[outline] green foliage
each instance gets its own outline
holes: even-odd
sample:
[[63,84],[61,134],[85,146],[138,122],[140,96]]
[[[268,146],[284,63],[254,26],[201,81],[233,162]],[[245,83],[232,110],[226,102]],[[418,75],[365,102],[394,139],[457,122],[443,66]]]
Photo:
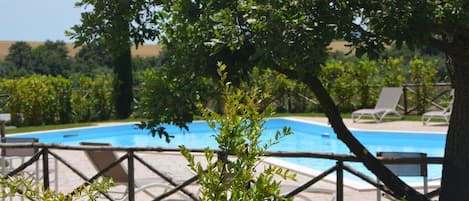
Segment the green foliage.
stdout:
[[431,106],[429,102],[424,99],[431,96],[429,95],[432,94],[432,86],[436,72],[436,70],[434,62],[426,62],[421,59],[416,58],[410,62],[410,71],[411,79],[412,83],[414,83],[418,85],[415,90],[415,95],[412,99],[415,103],[417,112],[420,114],[424,113],[429,106]]
[[53,124],[69,122],[71,112],[70,99],[72,91],[71,88],[72,84],[71,81],[61,77],[59,77],[34,75],[28,78],[24,78],[5,80],[0,84],[3,92],[10,95],[10,98],[6,104],[12,115],[12,123],[19,126],[24,125],[34,125]]
[[68,201],[81,200],[85,199],[94,201],[98,199],[96,196],[98,192],[106,193],[109,189],[114,183],[112,179],[106,178],[100,181],[96,180],[89,184],[90,185],[83,186],[74,191],[72,195],[68,195],[61,192],[56,192],[49,190],[45,189],[41,186],[37,186],[33,179],[27,180],[21,177],[10,177],[6,178],[1,178],[0,183],[1,188],[0,195],[1,198],[7,198],[11,196],[15,195],[32,200],[43,201]]
[[[113,72],[115,76],[113,80],[113,99],[115,110],[115,114],[117,118],[128,118],[132,112],[131,107],[133,99],[133,81],[131,55],[130,48],[133,39],[137,45],[143,43],[142,34],[146,36],[146,33],[142,33],[135,24],[140,24],[140,21],[134,21],[133,16],[139,19],[140,13],[133,13],[138,10],[142,8],[140,7],[154,4],[146,1],[139,1],[135,2],[128,0],[109,0],[105,1],[83,0],[76,3],[76,6],[81,6],[85,7],[89,6],[93,9],[87,9],[87,11],[82,13],[80,25],[76,25],[72,27],[72,32],[67,32],[67,34],[77,41],[74,43],[77,45],[89,44],[96,41],[103,41],[112,56]],[[137,14],[137,16],[132,15]]]
[[[155,40],[159,32],[156,27],[155,20],[157,11],[156,8],[161,3],[154,1],[149,1],[107,0],[103,1],[89,0],[81,0],[74,4],[77,7],[86,7],[85,12],[81,13],[81,24],[73,26],[70,31],[65,32],[67,35],[76,40],[77,45],[89,44],[93,41],[105,39],[105,43],[111,42],[109,40],[114,40],[118,33],[115,32],[123,31],[127,37],[119,38],[126,43],[131,42],[138,45],[143,44],[145,40]],[[119,27],[108,26],[111,24],[115,25]],[[126,28],[119,26],[125,24]],[[124,23],[122,24],[115,24],[117,23]],[[123,29],[129,29],[126,31]]]
[[12,63],[8,61],[0,61],[0,77],[5,78],[10,78],[24,76],[32,74],[30,73],[32,72],[25,69],[19,69]]
[[204,109],[202,103],[198,106],[207,120],[210,127],[217,133],[214,137],[218,144],[220,151],[216,153],[206,148],[205,155],[207,161],[207,165],[203,165],[198,162],[196,163],[194,158],[184,146],[180,146],[182,154],[186,157],[192,170],[198,173],[201,186],[202,200],[244,200],[248,201],[267,200],[289,200],[280,196],[280,186],[281,182],[276,180],[274,176],[279,176],[283,179],[289,178],[293,179],[295,175],[286,170],[273,166],[269,166],[260,171],[256,168],[261,160],[263,153],[271,146],[278,143],[281,137],[292,134],[291,130],[285,126],[282,132],[277,131],[275,138],[264,142],[260,140],[266,118],[272,115],[272,108],[263,106],[263,102],[269,95],[264,93],[255,87],[248,91],[234,88],[230,82],[226,82],[227,75],[224,71],[226,66],[220,64],[219,74],[221,78],[220,84],[223,88],[223,94],[225,101],[223,114],[219,114],[208,109]]
[[87,65],[92,66],[102,66],[110,68],[112,67],[112,61],[111,54],[107,48],[106,49],[105,45],[103,41],[96,41],[89,44],[83,45],[80,49],[75,55],[75,59],[84,61]]
[[181,74],[178,76],[173,77],[171,74],[162,72],[155,69],[149,69],[142,72],[140,79],[142,80],[139,93],[139,100],[135,107],[136,116],[142,117],[149,120],[141,122],[140,128],[148,128],[154,137],[157,133],[160,138],[164,136],[167,142],[169,141],[171,136],[165,132],[165,128],[160,125],[166,123],[176,125],[187,130],[186,123],[191,122],[196,110],[194,103],[200,98],[196,87],[195,74]]
[[281,112],[302,112],[306,110],[311,110],[311,107],[306,107],[313,104],[308,104],[307,100],[303,97],[306,96],[310,97],[312,96],[311,92],[307,89],[305,85],[297,81],[292,80],[288,79],[285,75],[277,72],[270,69],[261,69],[256,67],[245,77],[247,78],[245,81],[241,82],[240,87],[246,90],[250,90],[250,86],[259,86],[259,89],[266,93],[270,94],[270,98],[264,100],[265,104],[269,104],[273,103],[276,111]]
[[360,97],[359,102],[360,107],[367,108],[374,105],[375,101],[372,95],[378,93],[376,86],[378,82],[377,76],[379,67],[375,61],[365,60],[361,60],[350,69],[354,78],[354,82],[352,84],[354,87],[356,84],[357,91],[357,95]]
[[70,69],[71,63],[70,59],[68,57],[68,50],[65,43],[62,41],[58,41],[54,42],[50,41],[46,41],[44,44],[37,47],[32,50],[33,64],[33,72],[38,74],[51,75],[58,76],[56,75],[66,76],[70,73]]
[[111,76],[97,76],[93,81],[91,78],[83,77],[78,78],[77,89],[71,90],[74,85],[72,79],[65,78],[60,76],[54,77],[55,76],[34,75],[29,77],[23,77],[15,79],[4,79],[0,84],[0,91],[10,96],[5,105],[6,109],[11,113],[12,123],[17,126],[45,125],[52,124],[61,124],[81,121],[98,120],[105,120],[110,118],[112,110],[111,96],[112,92],[110,85],[111,81]]
[[9,52],[5,59],[6,61],[11,62],[19,71],[19,69],[23,69],[27,71],[30,71],[32,66],[33,61],[32,52],[32,47],[27,43],[23,41],[18,41],[13,44],[8,48]]
[[137,56],[132,59],[132,64],[134,73],[135,72],[137,72],[152,68],[161,68],[163,65],[162,57],[161,56],[157,57],[152,56],[150,57],[141,57]]
[[[429,105],[425,98],[431,97],[433,92],[432,83],[436,82],[436,71],[435,62],[428,62],[423,59],[417,58],[410,60],[408,64],[403,63],[403,57],[393,58],[381,59],[377,61],[371,61],[366,59],[342,61],[331,59],[323,66],[320,74],[320,78],[326,88],[342,111],[350,111],[357,108],[368,108],[373,106],[379,92],[382,87],[391,87],[402,86],[404,82],[420,85],[415,90],[415,95],[409,97],[420,113],[426,110]],[[410,66],[409,71],[404,71],[403,66]]]
[[352,74],[353,64],[352,62],[347,62],[345,63],[340,61],[330,60],[325,64],[321,66],[321,72],[319,76],[324,86],[334,98],[337,105],[345,110],[351,110],[353,107],[352,103],[352,99],[355,94],[355,91],[352,84],[356,77]]
[[[465,0],[443,1],[398,1],[394,0],[372,1],[353,0],[345,1],[296,1],[292,0],[282,1],[165,1],[162,9],[153,4],[148,5],[147,1],[137,1],[136,5],[143,6],[127,15],[134,19],[140,31],[134,33],[145,39],[150,31],[162,30],[162,40],[176,59],[179,65],[198,73],[207,72],[214,67],[213,62],[223,61],[231,66],[238,66],[234,71],[243,73],[255,66],[274,68],[292,78],[305,82],[311,90],[320,89],[316,77],[321,65],[325,62],[327,54],[326,48],[333,39],[342,38],[350,42],[355,48],[356,55],[361,56],[365,54],[370,58],[376,58],[385,47],[393,43],[400,47],[405,43],[411,48],[421,45],[434,47],[446,53],[450,76],[458,94],[466,96],[459,103],[467,102],[467,82],[468,32],[469,2]],[[453,170],[460,174],[468,168],[457,169],[453,163],[444,167],[445,174],[454,185],[448,188],[441,188],[444,195],[452,194],[444,192],[453,192],[463,198],[463,193],[467,185],[462,185],[467,178],[454,178],[445,173]],[[410,200],[425,200],[423,196],[407,187],[401,182],[391,179],[385,182],[399,197],[408,194]],[[327,110],[329,118],[337,120],[331,122],[334,128],[342,127],[339,115],[334,105],[321,90],[317,90],[324,106],[329,106]],[[462,152],[447,153],[454,159],[467,154],[464,149],[454,149],[463,145],[467,140],[457,140],[461,135],[447,135],[454,146],[445,150],[462,150]],[[364,150],[353,139],[343,137],[344,143],[359,157]],[[365,165],[377,174],[383,170],[382,164],[376,164],[372,157],[365,156]],[[469,117],[460,110],[458,121],[465,122]],[[97,6],[99,10],[105,10],[106,6],[113,8],[112,4],[101,3]],[[350,134],[345,131],[338,134],[351,137]],[[146,25],[155,25],[154,28],[145,29]],[[385,174],[378,174],[381,179]],[[231,65],[237,62],[241,65]],[[461,129],[449,129],[456,131]]]
[[82,75],[78,75],[75,79],[76,85],[75,90],[73,91],[71,99],[73,111],[72,112],[74,121],[80,122],[84,122],[100,120],[106,120],[111,118],[112,110],[113,110],[112,93],[111,85],[112,81],[112,76],[108,75],[97,75],[94,79]]
[[112,66],[112,59],[111,54],[105,46],[103,41],[96,41],[89,44],[83,45],[80,49],[76,54],[74,58],[75,64],[74,72],[84,74],[88,76],[93,76],[99,74],[103,72],[107,72],[107,73],[111,72]]
[[402,70],[403,60],[402,56],[398,58],[390,58],[382,60],[381,61],[382,68],[383,73],[381,73],[381,77],[383,86],[392,87],[397,87],[402,86],[402,85],[404,81],[404,76]]

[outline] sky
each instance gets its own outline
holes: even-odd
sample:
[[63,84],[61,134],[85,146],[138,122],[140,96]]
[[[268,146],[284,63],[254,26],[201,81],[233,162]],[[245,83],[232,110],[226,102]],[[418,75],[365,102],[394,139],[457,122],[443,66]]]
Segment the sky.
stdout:
[[76,8],[74,5],[77,0],[0,0],[0,41],[10,40],[17,41],[40,41],[53,40],[51,41],[61,40],[67,42],[71,42],[64,32],[74,25],[80,23],[80,13],[85,9],[81,8]]

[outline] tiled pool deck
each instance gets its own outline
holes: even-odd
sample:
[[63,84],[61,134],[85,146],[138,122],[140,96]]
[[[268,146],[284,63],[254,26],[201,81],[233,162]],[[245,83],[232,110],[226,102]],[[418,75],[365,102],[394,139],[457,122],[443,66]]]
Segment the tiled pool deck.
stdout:
[[[179,153],[139,153],[139,155],[155,167],[169,175],[177,181],[182,181],[193,174],[188,170],[186,161]],[[415,121],[387,121],[379,123],[372,123],[368,122],[354,123],[348,119],[343,120],[349,128],[375,130],[390,130],[413,131],[446,132],[448,125],[440,124],[435,124],[423,126],[421,122]],[[83,152],[79,151],[63,150],[53,150],[51,151],[59,155],[88,177],[94,176],[96,171]],[[79,185],[83,183],[83,180],[62,164],[59,162],[58,173],[59,177],[58,182],[59,190],[65,192],[71,191]],[[352,184],[344,186],[344,200],[349,201],[366,201],[377,200],[376,190],[371,188],[363,189],[357,189],[358,184]],[[307,181],[317,172],[299,167],[296,181],[285,181],[283,184],[285,185],[284,189],[292,190],[294,186],[298,186]],[[142,178],[148,179],[161,180],[141,164],[136,162],[136,179]],[[308,192],[303,194],[294,200],[308,200],[303,197],[309,197],[313,200],[334,200],[331,194],[315,193]],[[313,189],[328,189],[334,192],[335,188],[334,177],[329,180],[323,180],[313,185]],[[299,120],[317,122],[327,124],[327,119],[323,118],[309,117],[293,117]],[[135,200],[152,200],[144,193],[138,193]],[[184,198],[176,195],[166,200],[185,200]],[[262,169],[267,162],[272,162],[272,160],[268,160],[256,168]],[[151,191],[157,194],[161,189],[153,188]],[[196,186],[191,186],[189,189],[196,192]],[[274,159],[274,164],[279,162]],[[199,160],[203,157],[198,156]],[[388,200],[383,197],[382,200]],[[55,185],[51,184],[52,188]],[[284,163],[288,167],[289,165]]]

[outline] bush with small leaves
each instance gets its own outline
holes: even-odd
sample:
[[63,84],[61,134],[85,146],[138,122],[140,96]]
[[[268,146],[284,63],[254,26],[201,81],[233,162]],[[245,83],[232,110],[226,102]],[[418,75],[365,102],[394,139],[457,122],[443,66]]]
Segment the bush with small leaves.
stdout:
[[223,88],[223,94],[225,101],[223,114],[219,114],[203,107],[200,103],[198,106],[207,120],[209,125],[217,134],[214,136],[220,151],[216,153],[208,148],[205,149],[205,154],[207,165],[203,165],[199,162],[195,162],[195,158],[184,146],[180,146],[181,151],[189,162],[190,168],[198,173],[201,186],[201,196],[202,200],[241,200],[249,201],[266,200],[290,200],[280,195],[280,187],[281,181],[276,180],[275,175],[283,179],[295,179],[295,174],[275,166],[268,165],[261,171],[255,168],[259,165],[264,152],[271,146],[278,143],[281,137],[292,134],[290,128],[286,127],[281,131],[277,131],[275,138],[262,142],[260,138],[264,129],[263,125],[266,121],[266,118],[272,115],[273,111],[270,106],[264,107],[262,103],[269,96],[256,88],[248,90],[235,89],[226,79],[227,75],[224,71],[227,66],[219,64],[219,68],[218,72],[221,77],[221,84]]

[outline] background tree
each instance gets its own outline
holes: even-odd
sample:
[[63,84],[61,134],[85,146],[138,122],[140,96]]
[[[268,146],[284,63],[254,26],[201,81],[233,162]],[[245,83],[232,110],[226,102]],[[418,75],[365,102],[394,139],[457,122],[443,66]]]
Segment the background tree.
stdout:
[[[243,69],[250,69],[254,65],[272,68],[287,75],[288,77],[305,83],[316,95],[339,139],[343,141],[357,157],[364,161],[365,166],[369,169],[392,190],[396,197],[406,197],[412,200],[426,200],[426,198],[408,186],[386,168],[356,139],[346,127],[341,118],[337,108],[317,77],[321,65],[328,57],[327,47],[336,38],[342,37],[346,31],[354,31],[351,26],[341,27],[342,23],[353,23],[353,16],[343,21],[339,17],[344,16],[336,6],[348,6],[343,4],[336,5],[332,2],[320,1],[301,1],[265,1],[261,2],[215,1],[180,2],[176,1],[165,4],[165,15],[168,19],[163,40],[168,50],[184,54],[173,55],[179,60],[185,62],[195,58],[199,60],[190,63],[190,67],[199,68],[210,70],[211,65],[203,62],[205,60],[223,60],[224,56],[237,56],[230,58],[245,62],[237,63],[235,72],[243,72]],[[241,49],[244,54],[235,54]],[[377,47],[385,46],[377,43]],[[331,17],[331,13],[338,15]],[[193,72],[201,72],[197,70]]]
[[27,43],[23,41],[18,41],[13,44],[8,48],[9,52],[5,59],[7,62],[11,62],[12,64],[16,66],[17,69],[24,69],[28,71],[32,70],[31,69],[32,63],[32,47]]
[[79,7],[91,8],[81,14],[81,24],[72,27],[72,32],[68,32],[72,39],[76,39],[75,45],[80,45],[97,40],[103,40],[111,54],[113,59],[113,71],[115,76],[114,83],[114,99],[116,114],[117,118],[127,118],[131,113],[131,105],[133,98],[133,93],[132,89],[133,85],[131,54],[130,48],[132,43],[138,45],[143,43],[145,39],[153,40],[157,35],[156,29],[149,29],[144,23],[155,25],[153,21],[148,21],[154,14],[151,9],[158,5],[157,2],[151,1],[111,0],[100,1],[94,0],[82,0],[75,4]]
[[469,149],[467,145],[469,141],[469,124],[466,124],[469,120],[469,86],[469,41],[469,2],[464,0],[442,1],[429,1],[421,0],[404,2],[400,1],[387,0],[379,2],[363,1],[351,1],[339,8],[342,18],[356,18],[361,19],[359,24],[351,22],[346,23],[356,31],[345,33],[347,39],[357,46],[357,54],[366,52],[373,55],[383,49],[383,45],[395,43],[399,46],[406,44],[409,48],[422,47],[429,47],[444,53],[446,57],[446,65],[452,86],[455,90],[454,106],[447,135],[440,196],[440,200],[458,200],[469,196]]
[[95,41],[88,44],[82,46],[76,54],[74,58],[75,62],[73,71],[76,73],[82,73],[89,76],[92,76],[97,74],[110,72],[112,68],[112,57],[109,51],[106,47],[103,41]]
[[70,71],[71,62],[68,56],[68,50],[65,43],[61,41],[52,42],[54,41],[46,41],[45,43],[37,47],[32,50],[33,64],[32,63],[33,69],[32,67],[34,73],[48,75],[58,75],[67,76]]
[[[166,3],[163,9],[157,8],[158,4],[144,5],[146,9],[136,9],[131,12],[135,21],[142,24],[138,29],[143,32],[132,32],[146,39],[151,31],[156,34],[162,28],[161,40],[167,48],[174,65],[191,71],[198,75],[214,72],[213,63],[217,61],[223,61],[234,70],[230,74],[242,73],[256,65],[260,67],[269,67],[285,74],[290,78],[304,82],[316,95],[338,136],[365,165],[369,169],[390,188],[395,197],[405,197],[410,200],[427,200],[427,198],[410,188],[385,167],[357,141],[343,123],[337,108],[317,77],[320,65],[327,59],[327,47],[334,39],[343,38],[350,42],[355,48],[355,53],[359,56],[366,54],[371,58],[376,58],[384,48],[394,42],[400,47],[404,42],[411,48],[422,45],[440,50],[446,53],[449,72],[456,95],[454,111],[449,129],[446,148],[441,200],[454,200],[469,196],[469,172],[469,149],[466,145],[469,140],[469,125],[461,123],[469,120],[469,106],[465,103],[469,97],[469,74],[467,57],[469,53],[467,24],[469,3],[463,0],[447,1],[426,1],[422,0],[407,2],[389,0],[381,1],[282,1],[272,0],[259,2],[249,1],[171,1]],[[135,3],[141,5],[146,3]]]
[[0,61],[0,77],[5,78],[18,77],[27,75],[31,74],[31,71],[27,71],[24,69],[18,69],[13,63],[6,61]]

